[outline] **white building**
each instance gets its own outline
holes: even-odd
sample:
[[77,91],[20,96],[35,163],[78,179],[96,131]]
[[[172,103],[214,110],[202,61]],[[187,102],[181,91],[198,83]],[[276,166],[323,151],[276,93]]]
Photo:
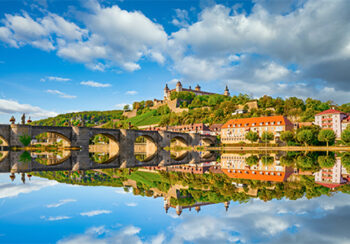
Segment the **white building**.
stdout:
[[315,182],[318,184],[334,189],[334,188],[343,184],[347,183],[347,181],[343,178],[342,174],[344,174],[344,170],[346,172],[345,168],[342,167],[341,160],[339,156],[338,158],[337,156],[335,165],[331,168],[327,169],[328,168],[322,169],[314,174],[315,176]]
[[347,119],[348,115],[340,111],[333,109],[329,109],[315,115],[315,124],[320,126],[323,129],[332,129],[335,133],[338,139],[341,137],[342,129],[342,122],[346,117]]

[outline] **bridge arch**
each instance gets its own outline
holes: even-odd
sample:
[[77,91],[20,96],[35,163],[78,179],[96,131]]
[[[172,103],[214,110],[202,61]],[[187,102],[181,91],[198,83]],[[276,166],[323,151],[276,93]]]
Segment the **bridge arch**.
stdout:
[[6,158],[8,155],[8,151],[0,151],[0,164],[5,158],[6,160]]
[[157,154],[159,147],[154,139],[155,138],[148,134],[144,134],[135,138],[134,145],[134,155],[137,161],[144,163],[150,162],[150,161],[154,159]]
[[61,150],[57,152],[46,152],[42,153],[34,152],[31,154],[32,157],[35,162],[40,164],[41,165],[51,166],[58,165],[62,164],[71,157],[71,151],[69,150]]
[[9,144],[7,140],[2,136],[0,134],[0,146],[9,146]]
[[201,137],[200,144],[200,146],[214,146],[216,143],[216,138],[212,137]]
[[49,144],[58,140],[62,140],[62,146],[65,147],[70,147],[71,145],[72,130],[71,127],[57,127],[41,126],[35,127],[37,126],[33,126],[31,136],[32,136],[32,140],[37,140],[41,136],[46,134],[46,137],[41,137]]
[[116,137],[117,135],[113,135],[110,133],[106,131],[102,131],[100,132],[96,130],[94,130],[90,133],[89,144],[89,156],[92,161],[96,163],[102,164],[106,164],[110,163],[116,159],[119,155],[119,143]]

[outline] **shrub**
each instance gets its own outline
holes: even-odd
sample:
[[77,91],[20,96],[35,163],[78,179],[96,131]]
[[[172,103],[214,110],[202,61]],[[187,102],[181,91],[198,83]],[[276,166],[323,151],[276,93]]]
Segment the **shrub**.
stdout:
[[24,134],[23,136],[22,134],[19,138],[20,142],[25,146],[28,146],[29,145],[31,141],[31,137],[29,135]]

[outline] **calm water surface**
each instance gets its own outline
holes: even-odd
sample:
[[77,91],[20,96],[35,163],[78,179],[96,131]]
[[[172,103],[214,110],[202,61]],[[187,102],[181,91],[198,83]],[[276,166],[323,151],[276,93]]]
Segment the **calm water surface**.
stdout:
[[[16,174],[13,182],[10,178],[10,173],[0,173],[0,243],[6,243],[350,243],[350,233],[348,229],[350,222],[350,197],[346,183],[336,189],[330,189],[315,183],[314,175],[300,176],[303,180],[272,182],[229,178],[224,174],[197,174],[157,171],[139,168],[122,170],[114,169],[80,172],[36,172],[29,178],[25,174],[25,185],[21,179],[21,174]],[[234,194],[231,187],[238,189]]]

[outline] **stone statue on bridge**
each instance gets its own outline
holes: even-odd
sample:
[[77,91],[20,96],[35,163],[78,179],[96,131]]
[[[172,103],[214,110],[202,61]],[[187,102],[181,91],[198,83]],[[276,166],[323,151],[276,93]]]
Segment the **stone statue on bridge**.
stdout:
[[21,121],[22,125],[25,125],[25,114],[24,112],[21,118]]

